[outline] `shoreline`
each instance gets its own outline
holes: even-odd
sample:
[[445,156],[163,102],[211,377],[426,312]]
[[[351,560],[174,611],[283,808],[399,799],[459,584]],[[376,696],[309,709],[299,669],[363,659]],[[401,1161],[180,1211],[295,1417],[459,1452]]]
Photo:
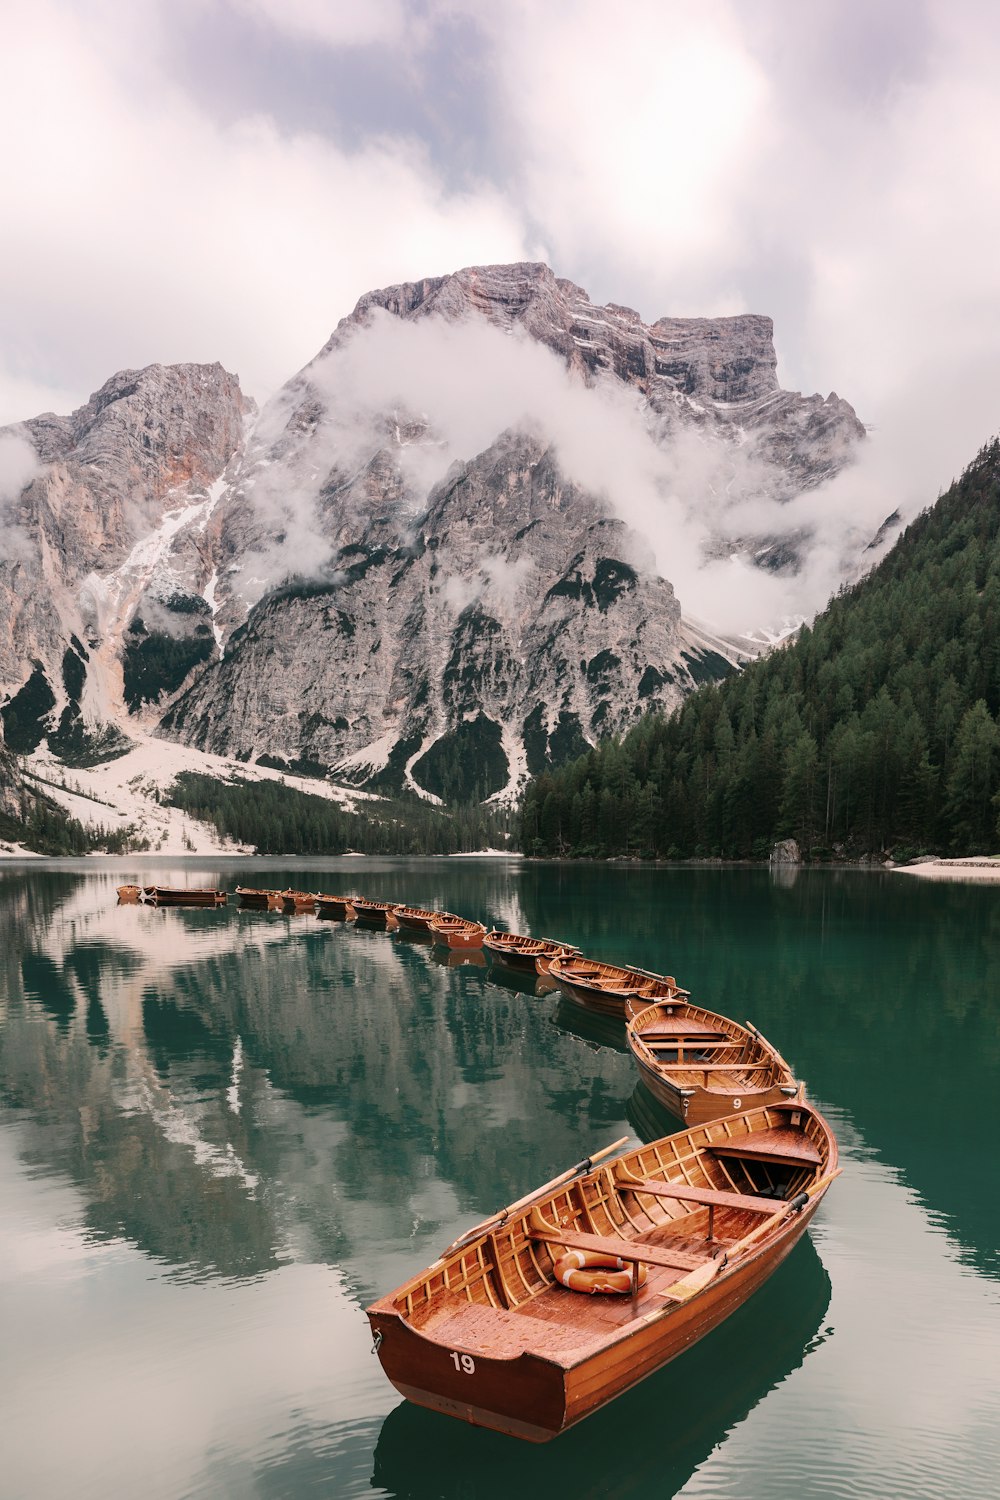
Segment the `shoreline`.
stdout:
[[893,867],[891,872],[944,881],[1000,882],[1000,858],[992,859],[986,856],[971,856],[950,859],[936,858],[923,860],[918,863]]

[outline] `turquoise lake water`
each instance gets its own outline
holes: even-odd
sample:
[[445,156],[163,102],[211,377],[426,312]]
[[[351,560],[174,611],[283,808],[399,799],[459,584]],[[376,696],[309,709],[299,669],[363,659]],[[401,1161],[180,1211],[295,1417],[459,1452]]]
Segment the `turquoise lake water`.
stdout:
[[[942,885],[882,873],[585,867],[492,860],[34,863],[0,869],[0,1498],[386,1496],[488,1500],[515,1492],[573,1497],[986,1497],[1000,1495],[1000,1193],[1000,887]],[[757,1025],[781,1050],[837,1132],[844,1168],[803,1242],[765,1288],[712,1336],[629,1394],[544,1448],[482,1432],[402,1403],[373,1356],[363,1306],[429,1262],[464,1228],[620,1135],[647,1139],[680,1127],[640,1090],[620,1030],[484,964],[449,967],[425,944],[303,915],[115,906],[115,885],[123,881],[303,886],[439,908],[579,945],[591,955],[673,973],[704,1005]]]

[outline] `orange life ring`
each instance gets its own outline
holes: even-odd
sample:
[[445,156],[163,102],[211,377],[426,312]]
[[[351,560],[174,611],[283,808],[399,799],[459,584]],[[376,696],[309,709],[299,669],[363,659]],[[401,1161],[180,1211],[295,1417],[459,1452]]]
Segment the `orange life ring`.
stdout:
[[[614,1255],[569,1249],[553,1263],[553,1274],[561,1284],[573,1290],[590,1294],[626,1294],[632,1292],[632,1274],[630,1265]],[[637,1286],[641,1287],[647,1279],[647,1268],[640,1263],[637,1267]]]

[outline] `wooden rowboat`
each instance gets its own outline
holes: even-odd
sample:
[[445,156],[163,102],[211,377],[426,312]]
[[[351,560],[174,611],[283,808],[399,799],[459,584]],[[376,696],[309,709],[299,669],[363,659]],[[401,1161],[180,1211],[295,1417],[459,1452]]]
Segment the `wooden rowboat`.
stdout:
[[[837,1172],[837,1142],[821,1114],[800,1099],[749,1111],[671,1135],[594,1166],[623,1142],[587,1160],[462,1235],[436,1262],[367,1308],[378,1356],[389,1379],[409,1400],[485,1427],[541,1443],[555,1436],[667,1363],[717,1326],[771,1275],[799,1239]],[[629,1293],[614,1297],[585,1295],[557,1282],[553,1268],[567,1249],[616,1257],[634,1269]]]
[[484,936],[483,946],[493,959],[519,969],[532,971],[538,974],[548,973],[551,959],[578,955],[580,951],[578,947],[553,940],[535,938],[524,935],[494,930]]
[[689,992],[679,988],[673,976],[658,975],[593,960],[577,955],[550,960],[549,972],[570,999],[592,1010],[626,1020],[628,1002],[666,1000],[675,997],[686,997]]
[[157,886],[150,888],[144,888],[144,899],[159,905],[180,905],[213,906],[227,904],[227,892],[210,888],[174,888]]
[[690,1126],[741,1110],[778,1102],[797,1093],[797,1085],[786,1061],[756,1030],[694,1005],[680,997],[673,1001],[656,1003],[638,1010],[627,1024],[626,1039],[644,1084],[657,1101]]
[[406,906],[396,905],[393,909],[397,922],[402,930],[429,932],[432,922],[443,917],[449,917],[454,914],[444,912]]
[[315,907],[315,898],[313,894],[308,892],[288,888],[279,892],[284,912],[300,913],[313,911]]
[[391,902],[372,901],[355,897],[351,902],[358,925],[385,929],[397,926],[394,910],[397,903]]
[[116,887],[118,904],[139,904],[142,893],[142,887],[136,884],[127,884]]
[[484,924],[448,914],[443,914],[436,917],[429,925],[436,944],[457,950],[468,949],[482,949],[486,929]]
[[353,898],[348,898],[321,893],[317,893],[314,897],[316,915],[327,919],[354,920]]
[[268,889],[246,888],[237,885],[236,892],[241,907],[259,909],[273,908],[281,905],[281,893],[276,890]]

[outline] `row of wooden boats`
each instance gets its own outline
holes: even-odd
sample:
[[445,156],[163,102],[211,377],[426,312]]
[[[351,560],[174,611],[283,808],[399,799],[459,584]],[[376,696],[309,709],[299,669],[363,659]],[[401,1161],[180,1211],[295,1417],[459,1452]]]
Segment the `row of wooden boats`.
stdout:
[[793,1249],[839,1170],[836,1138],[779,1052],[756,1030],[695,1004],[673,976],[586,959],[574,945],[492,931],[481,939],[494,962],[546,976],[574,1003],[606,1023],[625,1022],[627,1043],[649,1094],[686,1123],[683,1131],[627,1152],[621,1139],[464,1233],[429,1266],[367,1308],[375,1349],[389,1379],[409,1401],[534,1443],[549,1440],[660,1368],[720,1324],[771,1275]]
[[[376,1350],[389,1380],[410,1401],[535,1443],[549,1440],[651,1374],[715,1328],[768,1278],[798,1242],[839,1169],[836,1139],[779,1052],[754,1028],[698,1006],[672,976],[586,958],[574,944],[494,930],[447,912],[324,893],[236,888],[241,907],[317,915],[421,938],[451,950],[449,961],[463,961],[460,953],[545,979],[602,1026],[621,1024],[648,1094],[685,1122],[680,1132],[623,1152],[624,1139],[583,1161],[461,1235],[432,1264],[367,1308]],[[124,886],[119,899],[216,906],[226,901],[225,892]]]

